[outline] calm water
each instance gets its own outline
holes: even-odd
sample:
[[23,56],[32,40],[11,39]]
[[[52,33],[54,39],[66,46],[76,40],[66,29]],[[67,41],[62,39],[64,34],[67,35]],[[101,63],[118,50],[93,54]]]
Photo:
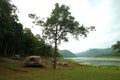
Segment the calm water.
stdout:
[[89,57],[76,57],[72,58],[68,58],[66,59],[71,59],[81,63],[81,64],[88,65],[96,65],[94,66],[103,65],[109,65],[116,66],[120,66],[120,58],[103,58]]

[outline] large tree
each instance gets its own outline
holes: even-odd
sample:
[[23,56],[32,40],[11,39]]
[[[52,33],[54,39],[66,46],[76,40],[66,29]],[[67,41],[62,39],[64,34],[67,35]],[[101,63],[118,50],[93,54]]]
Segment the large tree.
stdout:
[[58,51],[57,47],[59,43],[60,45],[61,41],[68,41],[68,35],[71,34],[74,38],[79,39],[79,36],[86,37],[87,37],[87,35],[89,32],[89,30],[94,30],[95,27],[91,26],[92,27],[86,27],[82,25],[80,25],[78,21],[75,21],[75,19],[71,14],[71,12],[69,12],[69,7],[65,5],[61,5],[61,7],[57,2],[55,5],[55,8],[53,9],[51,14],[50,17],[49,17],[44,20],[41,19],[34,14],[29,14],[29,17],[34,19],[36,20],[32,22],[35,23],[35,24],[43,27],[43,37],[47,40],[48,40],[52,43],[54,43],[55,50],[54,51],[54,63],[53,67],[56,68],[56,63],[57,49]]

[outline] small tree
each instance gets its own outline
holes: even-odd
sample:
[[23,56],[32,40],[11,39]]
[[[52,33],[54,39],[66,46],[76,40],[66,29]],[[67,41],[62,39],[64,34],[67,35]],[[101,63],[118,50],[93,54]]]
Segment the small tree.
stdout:
[[45,20],[40,20],[39,17],[38,17],[34,14],[29,14],[29,17],[34,19],[36,20],[32,22],[35,23],[35,24],[40,26],[43,27],[43,37],[47,40],[49,40],[52,44],[53,42],[55,47],[54,54],[54,64],[53,66],[56,70],[56,63],[57,49],[58,51],[57,46],[60,44],[62,40],[67,42],[68,41],[68,37],[67,35],[69,34],[73,35],[74,38],[79,39],[78,37],[80,37],[78,36],[87,37],[87,35],[90,29],[91,30],[95,30],[93,29],[96,27],[92,26],[88,28],[89,27],[85,27],[82,25],[80,26],[79,22],[74,20],[76,19],[72,16],[71,17],[71,13],[69,11],[69,7],[65,5],[58,6],[60,5],[57,2],[55,5],[55,8],[53,9],[51,14],[50,17],[49,17]]
[[120,53],[120,41],[117,41],[117,43],[112,45],[112,48],[118,53]]

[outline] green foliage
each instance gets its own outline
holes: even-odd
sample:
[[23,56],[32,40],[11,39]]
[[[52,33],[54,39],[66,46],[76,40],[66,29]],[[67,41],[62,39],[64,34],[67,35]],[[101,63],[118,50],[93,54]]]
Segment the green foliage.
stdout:
[[29,28],[25,28],[24,31],[24,36],[23,37],[24,41],[23,39],[24,45],[24,53],[25,55],[29,55],[33,53],[34,41],[34,36],[30,29]]
[[18,22],[18,18],[16,14],[17,9],[16,6],[10,3],[10,0],[0,0],[0,56],[11,56],[17,54],[18,54],[22,56],[34,55],[51,56],[51,50],[52,46],[49,45],[45,43],[45,42],[41,37],[39,38],[38,36],[34,36],[30,29],[28,28],[23,29],[23,25],[22,24]]
[[29,17],[34,19],[35,21],[32,22],[35,23],[37,25],[39,25],[43,27],[44,28],[43,31],[43,36],[45,39],[49,39],[49,41],[55,43],[55,37],[59,45],[60,42],[61,44],[61,40],[66,41],[68,41],[68,37],[67,36],[69,33],[73,35],[74,38],[78,39],[78,36],[82,36],[87,37],[87,35],[89,31],[90,30],[94,30],[95,27],[94,26],[88,27],[86,27],[82,25],[80,25],[78,21],[75,21],[75,19],[71,14],[69,11],[69,7],[65,5],[58,6],[60,5],[57,3],[56,2],[55,7],[52,11],[50,17],[46,18],[46,21],[40,19],[40,17],[38,17],[34,14],[29,14]]
[[53,56],[52,53],[52,49],[53,49],[51,45],[46,43],[45,42],[40,36],[40,35],[37,34],[35,37],[35,41],[33,42],[35,42],[34,47],[34,54],[40,55],[45,57],[49,57]]
[[[0,3],[0,55],[2,55],[6,56],[8,50],[11,50],[9,51],[10,53],[13,48],[13,45],[15,45],[14,42],[15,40],[14,39],[16,35],[16,28],[18,31],[17,26],[21,27],[23,26],[20,26],[21,24],[17,22],[18,20],[16,13],[15,13],[17,9],[13,4],[10,4],[10,0],[1,0]],[[10,44],[14,44],[12,45],[10,47]]]
[[120,53],[120,41],[117,41],[117,43],[112,45],[112,48],[118,53]]
[[24,41],[23,39],[24,45],[24,54],[27,55],[40,55],[46,57],[50,57],[52,54],[52,49],[51,51],[52,47],[52,46],[48,44],[46,44],[44,40],[43,40],[39,34],[38,34],[34,36],[30,29],[29,28],[25,28],[24,31]]

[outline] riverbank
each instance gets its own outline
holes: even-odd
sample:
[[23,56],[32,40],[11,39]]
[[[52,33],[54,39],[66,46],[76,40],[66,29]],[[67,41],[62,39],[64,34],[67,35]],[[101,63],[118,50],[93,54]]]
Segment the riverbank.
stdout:
[[9,60],[0,60],[0,80],[120,80],[120,67],[104,66],[100,66],[96,67],[92,66],[87,66],[79,65],[76,63],[72,62],[69,67],[57,67],[57,68],[55,71],[52,67],[52,65],[49,65],[45,68],[41,68],[23,67],[22,65],[22,61],[11,60],[7,59]]

